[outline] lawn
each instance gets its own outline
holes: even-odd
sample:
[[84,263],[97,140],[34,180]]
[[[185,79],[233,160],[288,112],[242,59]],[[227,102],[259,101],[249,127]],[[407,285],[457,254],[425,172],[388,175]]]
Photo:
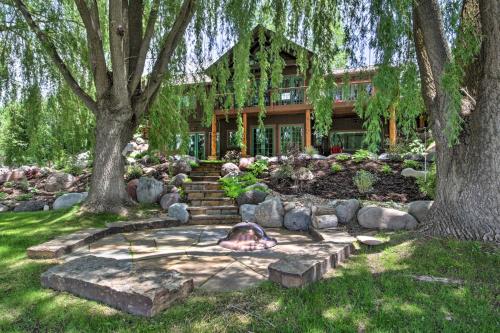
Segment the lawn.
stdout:
[[[268,281],[255,289],[242,292],[213,295],[196,292],[184,302],[177,304],[152,320],[125,314],[98,303],[40,288],[39,275],[55,263],[49,260],[35,261],[26,258],[25,248],[50,239],[57,235],[84,228],[101,226],[107,221],[119,219],[113,215],[78,216],[75,210],[61,212],[5,213],[0,215],[0,332],[250,332],[462,332],[495,332],[500,328],[499,310],[500,252],[492,246],[473,242],[462,242],[434,239],[423,239],[414,234],[405,233],[381,235],[391,240],[386,245],[374,248],[360,247],[357,256],[351,258],[346,265],[320,282],[303,289],[286,290]],[[413,275],[429,275],[464,280],[462,285],[415,281]]]

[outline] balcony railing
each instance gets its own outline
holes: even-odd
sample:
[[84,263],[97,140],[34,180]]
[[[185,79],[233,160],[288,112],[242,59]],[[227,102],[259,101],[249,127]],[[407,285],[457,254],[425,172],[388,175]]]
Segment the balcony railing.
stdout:
[[[307,103],[306,92],[307,87],[303,86],[299,87],[291,87],[271,89],[267,90],[264,96],[264,105],[268,107],[276,105],[295,105]],[[230,109],[234,108],[234,93],[230,93],[226,94],[222,94],[216,95],[214,109]],[[243,107],[257,107],[259,104],[259,98],[257,92],[248,97]]]

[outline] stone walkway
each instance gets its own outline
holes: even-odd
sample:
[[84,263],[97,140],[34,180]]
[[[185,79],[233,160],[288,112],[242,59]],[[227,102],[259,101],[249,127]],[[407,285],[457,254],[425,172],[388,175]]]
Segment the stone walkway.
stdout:
[[292,259],[297,256],[313,254],[317,242],[309,235],[305,233],[292,232],[281,229],[266,229],[267,235],[277,239],[278,245],[271,249],[251,252],[237,252],[223,248],[217,245],[217,241],[226,236],[231,226],[193,226],[141,231],[112,235],[99,240],[62,258],[62,260],[67,262],[83,256],[89,255],[133,262],[136,268],[161,268],[177,271],[187,278],[193,278],[194,287],[210,291],[226,291],[237,290],[254,286],[260,282],[268,279],[268,265],[283,259]]

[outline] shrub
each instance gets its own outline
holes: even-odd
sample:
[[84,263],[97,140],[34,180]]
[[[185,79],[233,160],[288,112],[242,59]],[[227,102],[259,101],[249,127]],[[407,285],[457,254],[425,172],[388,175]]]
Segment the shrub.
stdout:
[[191,167],[191,168],[195,168],[199,167],[199,164],[195,161],[191,160],[190,159],[189,164]]
[[350,159],[350,155],[346,154],[340,154],[335,157],[335,159],[338,161],[346,161]]
[[360,149],[361,150],[357,150],[353,155],[352,158],[355,163],[360,163],[365,160],[367,160],[369,159],[371,154],[368,150]]
[[384,164],[381,168],[381,172],[386,174],[390,174],[392,172],[392,168],[387,164]]
[[132,165],[127,167],[126,175],[126,179],[129,180],[140,178],[143,174],[143,172],[140,166],[134,165]]
[[268,170],[268,164],[266,160],[258,160],[248,166],[247,170],[253,174],[253,175],[257,177]]
[[317,148],[316,150],[313,146],[307,146],[306,148],[305,146],[304,153],[310,156],[312,156],[316,154],[318,154]]
[[425,151],[425,147],[421,140],[418,138],[417,138],[410,143],[409,143],[408,147],[408,151],[413,154],[423,154]]
[[8,194],[4,192],[0,192],[0,200],[2,200],[6,199]]
[[83,168],[80,167],[75,165],[76,164],[72,163],[63,168],[63,171],[70,174],[77,176],[82,174],[83,172]]
[[291,178],[294,169],[293,169],[292,165],[288,164],[282,164],[278,169],[275,175],[275,178],[280,179],[282,179]]
[[369,172],[364,170],[359,170],[353,178],[354,183],[360,193],[366,193],[372,190],[373,190],[373,184],[376,182],[377,178],[376,176]]
[[21,194],[16,197],[16,201],[27,201],[32,199],[33,198],[33,194],[31,193],[24,193],[26,194]]
[[191,178],[187,178],[183,180],[183,183],[192,183],[192,179]]
[[224,190],[227,197],[233,198],[237,198],[241,194],[245,192],[245,188],[258,182],[258,179],[251,173],[245,173],[245,174],[238,176],[222,178],[219,181],[223,190]]
[[420,192],[425,195],[433,199],[435,198],[436,190],[436,167],[434,163],[429,170],[429,171],[426,177],[422,177],[417,179],[416,181],[419,187]]
[[11,188],[13,187],[13,183],[9,181],[6,182],[2,185],[6,188]]
[[155,155],[152,155],[148,157],[148,164],[153,165],[157,165],[161,163],[161,161],[159,157]]
[[340,164],[336,163],[333,163],[331,166],[331,170],[334,174],[335,173],[339,172],[343,170],[343,168]]
[[419,162],[414,160],[404,160],[403,163],[403,168],[412,168],[417,170],[422,168],[422,163]]
[[28,179],[23,179],[21,180],[15,184],[15,187],[22,190],[23,191],[28,191],[29,189],[30,184],[29,183],[27,180]]

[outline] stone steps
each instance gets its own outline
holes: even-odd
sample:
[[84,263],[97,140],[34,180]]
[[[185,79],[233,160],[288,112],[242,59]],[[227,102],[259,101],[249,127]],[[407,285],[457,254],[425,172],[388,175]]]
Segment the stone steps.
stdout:
[[187,194],[187,198],[190,200],[202,199],[209,198],[223,198],[225,195],[225,191],[221,190],[186,190],[185,193]]
[[195,177],[200,176],[219,176],[220,178],[221,174],[220,171],[200,171],[194,170],[190,172],[190,177],[195,176]]
[[191,216],[202,215],[237,215],[238,213],[238,207],[234,205],[230,206],[194,206],[188,207],[188,210],[191,214]]
[[221,187],[219,182],[212,182],[206,181],[200,182],[196,182],[192,182],[183,184],[185,190],[188,191],[196,191],[217,190],[221,190]]
[[234,200],[231,198],[227,198],[223,197],[225,198],[209,198],[197,199],[191,200],[191,205],[194,206],[234,206]]
[[222,215],[224,214],[216,215],[209,215],[202,214],[198,215],[195,215],[190,217],[190,219],[189,223],[192,224],[210,225],[219,224],[235,224],[241,222],[241,216],[239,215]]
[[218,179],[220,179],[220,176],[194,176],[190,175],[192,176],[190,177],[193,182],[201,182],[205,181],[210,182],[217,182]]

